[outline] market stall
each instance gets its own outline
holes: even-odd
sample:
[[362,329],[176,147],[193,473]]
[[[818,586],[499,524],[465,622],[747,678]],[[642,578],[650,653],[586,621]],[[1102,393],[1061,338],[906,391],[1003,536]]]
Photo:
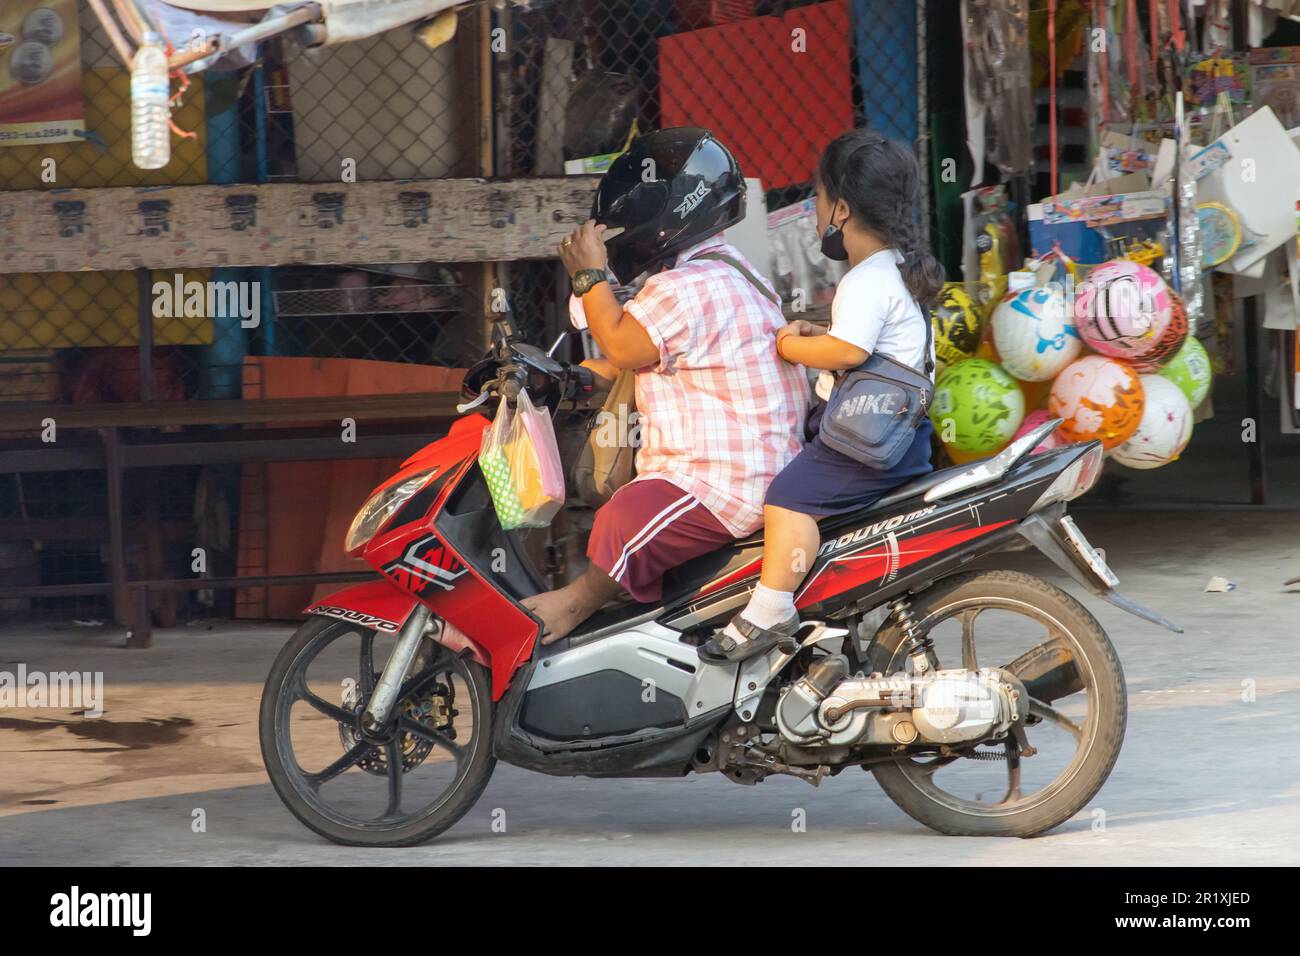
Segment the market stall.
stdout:
[[[1216,468],[1249,476],[1249,501],[1265,502],[1264,439],[1277,444],[1284,467],[1294,464],[1293,434],[1300,430],[1300,395],[1296,389],[1297,259],[1296,224],[1300,179],[1300,44],[1300,23],[1265,4],[1211,0],[1207,3],[1051,0],[1041,11],[1018,0],[964,0],[963,13],[965,60],[964,113],[970,175],[963,193],[960,279],[951,283],[933,317],[941,362],[932,417],[949,457],[958,462],[988,456],[1048,416],[1063,419],[1052,443],[1101,439],[1118,481],[1139,482],[1133,472],[1167,468],[1185,455],[1214,457]],[[1226,484],[1183,494],[1180,500],[1232,500]],[[1213,474],[1201,467],[1179,471],[1205,483]]]

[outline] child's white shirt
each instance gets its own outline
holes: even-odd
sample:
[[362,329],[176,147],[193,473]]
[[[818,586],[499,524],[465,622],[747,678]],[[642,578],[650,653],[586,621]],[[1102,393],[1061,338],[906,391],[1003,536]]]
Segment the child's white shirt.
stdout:
[[[898,361],[921,370],[925,352],[927,316],[909,292],[898,267],[905,259],[895,250],[887,248],[875,253],[852,268],[839,282],[832,304],[830,334],[869,353],[878,351]],[[824,400],[828,399],[834,384],[834,374],[824,370],[817,379],[816,394]]]

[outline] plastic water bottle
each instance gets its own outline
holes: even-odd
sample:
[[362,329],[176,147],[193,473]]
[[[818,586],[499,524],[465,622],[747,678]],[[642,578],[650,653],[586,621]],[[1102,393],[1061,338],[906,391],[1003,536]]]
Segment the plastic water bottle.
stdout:
[[147,31],[132,63],[131,83],[132,135],[133,164],[142,169],[160,169],[168,164],[170,157],[170,113],[169,104],[170,90],[167,58],[161,36],[154,31]]

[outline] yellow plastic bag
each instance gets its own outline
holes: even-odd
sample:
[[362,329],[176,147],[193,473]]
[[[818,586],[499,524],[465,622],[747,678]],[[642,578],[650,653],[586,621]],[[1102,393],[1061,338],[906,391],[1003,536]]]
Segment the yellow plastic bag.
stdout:
[[535,408],[525,392],[520,391],[515,410],[503,398],[492,426],[484,433],[479,459],[502,529],[548,526],[564,501],[565,491],[558,449],[550,418],[545,409]]

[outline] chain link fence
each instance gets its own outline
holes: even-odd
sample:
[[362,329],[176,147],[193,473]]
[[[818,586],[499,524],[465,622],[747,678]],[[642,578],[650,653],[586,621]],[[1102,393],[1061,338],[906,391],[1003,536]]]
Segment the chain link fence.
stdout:
[[[85,138],[72,144],[0,147],[0,188],[9,190],[269,182],[333,183],[345,193],[344,164],[358,181],[476,176],[525,177],[563,175],[568,163],[618,152],[634,132],[672,125],[708,126],[737,153],[746,176],[760,181],[770,211],[808,197],[817,153],[833,136],[864,121],[901,140],[917,140],[917,0],[840,0],[806,3],[759,0],[536,0],[496,7],[486,35],[474,36],[478,18],[464,13],[455,40],[428,51],[405,26],[363,41],[288,54],[279,42],[264,43],[258,65],[235,72],[208,71],[190,78],[176,108],[172,159],[164,169],[146,173],[131,164],[129,74],[86,4],[79,4]],[[131,272],[0,273],[0,401],[95,402],[235,398],[230,370],[249,356],[351,357],[454,366],[471,361],[481,347],[480,303],[465,299],[465,268],[456,264],[356,265],[210,270]],[[541,261],[502,265],[492,274],[525,334],[553,333],[563,289],[552,263]],[[158,305],[159,291],[212,280],[259,284],[261,325],[250,332],[228,315],[196,314],[181,300]],[[486,43],[493,93],[486,104],[465,93],[474,78],[465,50]],[[142,330],[151,337],[154,395],[141,394],[139,348]],[[71,208],[67,228],[84,228]],[[485,163],[478,145],[493,144]]]
[[[633,132],[686,124],[711,129],[735,152],[746,178],[757,181],[768,215],[810,198],[816,160],[822,148],[839,133],[865,123],[906,142],[918,141],[918,21],[924,6],[916,0],[837,0],[833,2],[773,2],[769,0],[615,0],[611,3],[586,0],[504,8],[495,27],[509,45],[496,62],[495,125],[500,174],[511,176],[553,175],[580,167],[600,171],[600,163],[581,164],[582,158],[605,156],[620,150]],[[540,328],[551,335],[563,328],[567,280],[556,266],[538,263],[510,269],[511,301],[525,328]],[[770,249],[768,261],[755,263],[781,280],[782,252]],[[815,245],[816,239],[805,222],[801,243]]]
[[[255,66],[190,76],[173,114],[172,158],[165,168],[147,173],[131,164],[129,74],[88,5],[79,1],[80,64],[86,134],[75,143],[0,147],[0,211],[7,191],[244,183],[320,183],[315,209],[323,229],[353,182],[489,177],[520,179],[596,171],[636,133],[679,124],[710,127],[735,153],[772,214],[809,198],[817,155],[835,135],[865,122],[903,140],[918,140],[918,0],[840,0],[784,3],[771,0],[544,0],[463,7],[454,39],[429,50],[408,25],[360,42],[298,51],[277,40],[262,44]],[[488,264],[428,262],[101,272],[0,273],[0,440],[24,436],[3,424],[5,404],[92,405],[266,398],[289,393],[299,360],[363,359],[419,368],[459,369],[478,358],[501,303],[526,339],[547,345],[564,324],[567,281],[552,258]],[[104,474],[69,470],[55,476],[0,473],[0,577],[16,584],[105,580],[102,541]],[[154,573],[187,573],[200,477],[196,468],[159,468],[147,481],[129,485],[124,506],[128,542],[139,521],[164,527],[149,561]],[[192,284],[235,283],[242,297],[225,310],[186,306]],[[105,598],[53,602],[71,613],[103,618]],[[59,532],[33,543],[34,525],[85,521],[85,533]],[[59,213],[60,229],[93,228],[69,202]],[[260,316],[252,328],[240,318],[248,306]],[[144,573],[130,545],[131,576]],[[422,215],[413,191],[410,215]],[[780,271],[771,257],[758,267]],[[800,242],[816,244],[808,227]]]

